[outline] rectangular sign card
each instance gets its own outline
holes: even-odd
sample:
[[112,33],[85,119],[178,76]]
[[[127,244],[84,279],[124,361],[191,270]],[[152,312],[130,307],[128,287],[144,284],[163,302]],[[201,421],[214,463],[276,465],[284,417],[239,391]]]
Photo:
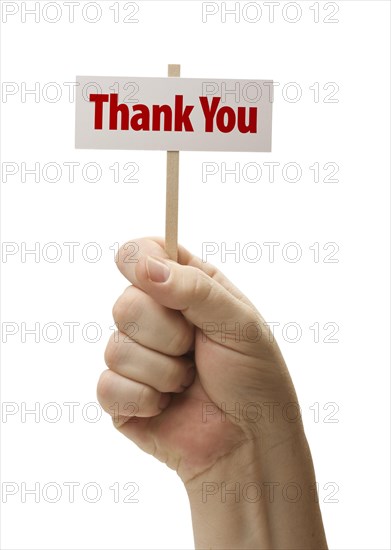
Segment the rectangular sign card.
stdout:
[[80,76],[76,80],[76,148],[93,149],[122,149],[174,151],[189,150],[271,152],[273,80],[230,80],[181,78],[177,77],[163,78],[144,77],[139,78]]

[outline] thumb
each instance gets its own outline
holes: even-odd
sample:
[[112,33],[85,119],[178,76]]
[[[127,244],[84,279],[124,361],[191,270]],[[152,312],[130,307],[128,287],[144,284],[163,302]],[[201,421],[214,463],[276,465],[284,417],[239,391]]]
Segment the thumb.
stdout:
[[244,303],[232,294],[228,290],[199,268],[187,265],[182,265],[170,260],[153,256],[141,257],[134,270],[135,278],[132,282],[153,298],[157,302],[169,308],[181,311],[186,318],[205,333],[209,338],[225,345],[251,354],[250,349],[254,353],[254,333],[261,331],[260,320],[253,308]]

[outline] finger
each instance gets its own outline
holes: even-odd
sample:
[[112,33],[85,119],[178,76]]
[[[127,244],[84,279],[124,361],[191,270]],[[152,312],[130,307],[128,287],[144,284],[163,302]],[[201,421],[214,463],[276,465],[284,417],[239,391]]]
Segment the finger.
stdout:
[[157,302],[147,294],[135,286],[129,286],[119,298],[113,308],[113,316],[119,330],[145,347],[170,355],[179,356],[188,352],[193,347],[194,329],[179,312],[167,308]]
[[[141,238],[126,242],[120,249],[117,255],[117,265],[124,276],[129,280],[134,276],[134,267],[142,257],[149,256],[159,257],[165,259],[170,259],[164,248],[164,239],[157,237],[150,237],[148,238]],[[178,244],[178,263],[182,265],[187,265],[196,267],[205,273],[231,293],[234,296],[244,303],[255,309],[252,303],[248,299],[224,274],[211,264],[202,260],[190,252],[182,246]]]
[[108,367],[119,375],[152,387],[161,392],[173,392],[178,393],[184,391],[193,381],[195,375],[194,362],[191,357],[172,357],[144,347],[136,342],[132,341],[123,333],[115,333],[110,339],[106,348],[105,355],[105,360]]
[[139,240],[137,262],[132,264],[119,261],[119,267],[129,280],[136,285],[160,304],[172,309],[180,311],[189,321],[201,329],[207,337],[230,348],[252,355],[259,355],[259,346],[254,346],[262,334],[262,319],[255,309],[242,301],[204,271],[197,267],[179,264],[161,257],[144,256],[143,251],[153,252],[160,251],[161,256],[160,244],[152,241],[143,242]]
[[100,404],[105,411],[114,417],[122,416],[127,417],[137,416],[142,417],[151,417],[160,414],[169,404],[171,397],[170,393],[162,393],[147,385],[126,378],[110,370],[105,370],[98,381],[97,396]]

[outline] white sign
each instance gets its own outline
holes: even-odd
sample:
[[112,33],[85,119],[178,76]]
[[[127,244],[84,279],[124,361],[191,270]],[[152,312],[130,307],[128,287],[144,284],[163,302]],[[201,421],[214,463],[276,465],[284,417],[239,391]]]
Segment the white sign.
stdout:
[[235,80],[191,79],[175,77],[165,78],[138,78],[77,76],[76,109],[76,148],[97,149],[126,149],[174,151],[185,150],[247,151],[252,152],[271,152],[271,142],[273,82],[269,80]]

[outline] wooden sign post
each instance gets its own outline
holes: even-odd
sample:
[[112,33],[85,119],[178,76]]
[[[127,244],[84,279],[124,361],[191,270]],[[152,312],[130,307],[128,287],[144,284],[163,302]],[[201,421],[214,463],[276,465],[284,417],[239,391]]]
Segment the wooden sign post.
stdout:
[[[178,257],[178,202],[179,180],[179,151],[167,151],[166,195],[166,216],[165,239],[165,249],[170,259],[177,261]],[[168,77],[180,77],[180,65],[170,64],[168,67]]]
[[166,185],[166,211],[165,248],[170,259],[177,261],[178,253],[178,209],[179,151],[226,151],[271,152],[273,80],[213,79],[180,78],[180,65],[168,65],[168,78],[139,77],[133,78],[118,77],[82,76],[76,77],[76,148],[87,149],[163,150],[167,152]]

